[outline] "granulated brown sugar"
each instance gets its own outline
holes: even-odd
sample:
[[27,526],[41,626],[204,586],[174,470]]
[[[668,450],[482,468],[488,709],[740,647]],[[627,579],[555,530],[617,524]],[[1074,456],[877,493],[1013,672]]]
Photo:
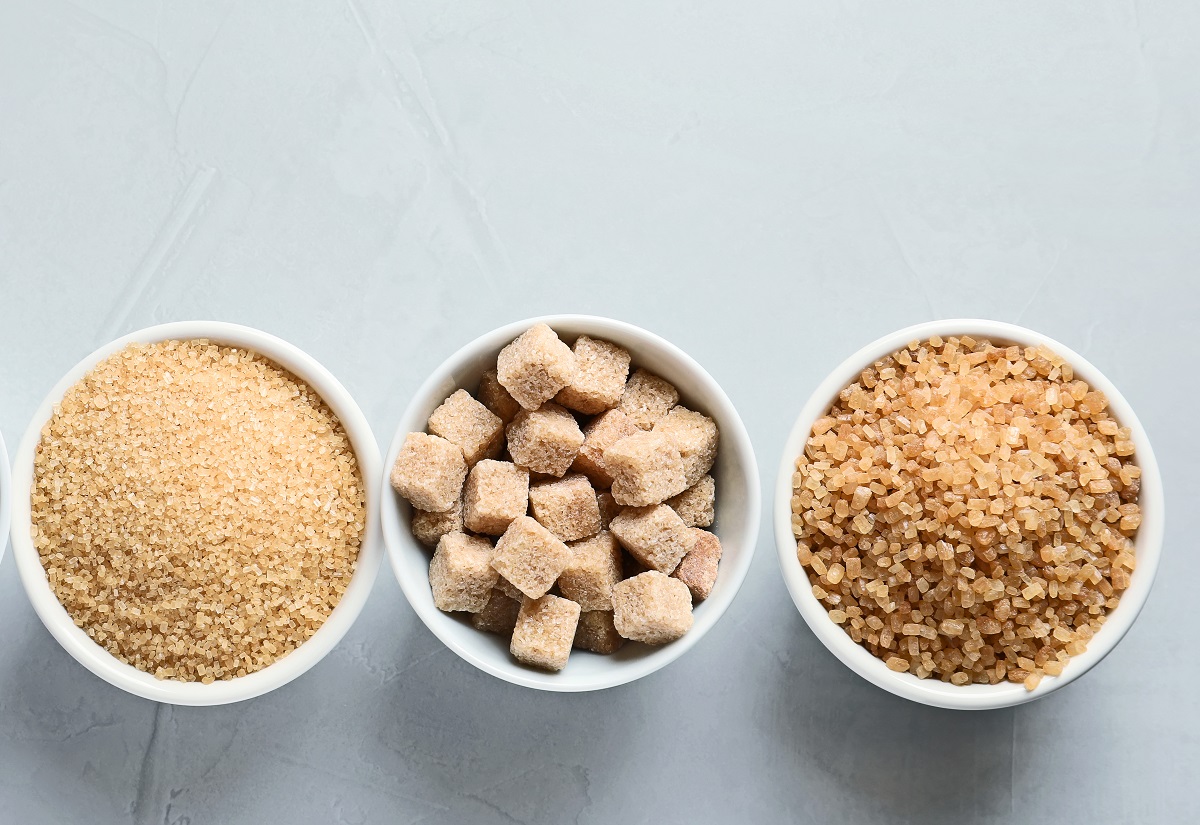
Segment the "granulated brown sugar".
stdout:
[[1082,653],[1128,585],[1135,563],[1133,538],[1140,524],[1139,477],[1130,432],[1107,414],[1107,398],[1073,376],[1072,367],[1046,347],[1000,347],[965,336],[914,342],[863,371],[815,424],[793,475],[792,522],[799,561],[809,570],[813,593],[849,635],[894,670],[958,684],[1020,682],[1032,691],[1044,675],[1059,675],[1070,656]]
[[365,524],[364,487],[352,445],[336,417],[309,386],[258,354],[197,340],[131,345],[101,362],[67,392],[43,431],[36,451],[32,500],[32,536],[53,590],[79,627],[119,659],[163,679],[210,682],[256,672],[288,654],[313,635],[340,600],[354,572]]

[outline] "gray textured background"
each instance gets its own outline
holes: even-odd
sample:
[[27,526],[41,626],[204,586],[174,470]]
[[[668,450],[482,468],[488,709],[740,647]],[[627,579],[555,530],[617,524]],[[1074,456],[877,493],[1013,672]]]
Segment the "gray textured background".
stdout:
[[1029,324],[1082,351],[1123,388],[1159,448],[1171,519],[1159,584],[1124,644],[1082,681],[1031,706],[973,715],[926,709],[889,696],[852,675],[817,643],[787,599],[766,530],[744,589],[718,627],[681,661],[636,684],[593,695],[544,695],[498,682],[460,661],[418,623],[386,567],[357,626],[321,666],[270,696],[223,709],[169,708],[124,695],[78,667],[44,630],[22,594],[11,557],[0,568],[0,817],[2,822],[158,823],[847,821],[862,822],[1195,822],[1200,740],[1193,531],[1187,523],[1197,495],[1195,319],[1200,291],[1200,8],[1194,2],[997,4],[611,2],[600,4],[423,0],[216,0],[212,2],[7,0],[0,4],[0,425],[12,449],[45,391],[81,356],[120,333],[168,319],[215,318],[256,325],[308,349],[350,387],[385,445],[413,389],[454,348],[504,321],[561,310],[606,314],[646,326],[686,348],[722,382],[748,423],[768,490],[788,427],[816,382],[859,345],[902,324],[969,314]]

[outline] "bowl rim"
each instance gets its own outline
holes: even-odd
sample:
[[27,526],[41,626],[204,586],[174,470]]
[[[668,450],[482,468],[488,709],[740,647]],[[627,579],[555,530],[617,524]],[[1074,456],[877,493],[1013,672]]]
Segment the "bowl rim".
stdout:
[[[179,321],[149,327],[126,334],[100,347],[78,362],[54,385],[35,412],[17,450],[14,462],[12,543],[20,577],[28,597],[43,624],[66,651],[89,671],[124,691],[143,698],[176,705],[205,706],[226,704],[254,698],[287,684],[317,664],[339,642],[358,617],[372,589],[383,553],[378,524],[379,500],[372,480],[378,475],[381,462],[377,441],[362,411],[344,386],[313,357],[287,341],[252,327],[217,321]],[[31,539],[31,492],[35,449],[43,427],[68,389],[99,362],[130,343],[206,339],[220,345],[241,348],[260,354],[309,384],[339,418],[356,454],[367,500],[366,528],[355,572],[340,602],[313,636],[288,655],[255,673],[207,684],[160,679],[120,661],[76,626],[50,587]]]
[[11,499],[12,477],[9,459],[2,432],[0,434],[0,562],[2,562],[8,543],[8,535],[11,516]]
[[[481,670],[510,683],[534,689],[557,692],[582,692],[601,690],[632,682],[663,668],[686,653],[718,622],[739,592],[752,562],[761,524],[761,491],[756,457],[745,425],[729,397],[715,380],[698,362],[677,346],[654,333],[625,321],[585,314],[555,314],[534,317],[505,324],[476,337],[445,359],[427,378],[411,398],[398,424],[385,459],[385,470],[379,478],[384,538],[392,570],[410,606],[434,635],[454,653]],[[637,362],[637,346],[647,344],[658,347],[698,388],[691,396],[704,401],[708,414],[721,421],[721,448],[737,452],[746,468],[744,483],[747,513],[745,530],[736,539],[745,550],[736,564],[721,570],[727,584],[723,596],[704,601],[706,610],[684,637],[633,660],[614,661],[604,677],[587,680],[558,678],[559,674],[545,673],[509,660],[499,664],[462,647],[453,637],[450,625],[459,623],[432,606],[427,578],[408,578],[401,561],[404,554],[418,551],[427,555],[429,551],[412,537],[404,521],[399,500],[390,487],[389,471],[413,423],[423,425],[424,417],[419,415],[448,382],[462,388],[451,376],[480,353],[500,349],[537,323],[593,328],[596,332],[580,332],[607,338],[629,349]]]
[[[1165,524],[1165,505],[1159,468],[1149,439],[1133,409],[1111,381],[1083,356],[1047,335],[1014,324],[984,319],[958,318],[925,322],[903,328],[872,341],[842,361],[814,390],[795,421],[782,451],[776,483],[773,519],[779,564],[786,586],[800,614],[819,640],[846,666],[875,685],[901,697],[926,705],[957,710],[987,710],[1017,705],[1046,696],[1082,676],[1106,656],[1127,633],[1148,598],[1159,565]],[[956,686],[889,670],[884,663],[852,640],[846,632],[828,618],[826,608],[813,596],[807,573],[796,557],[796,540],[791,531],[791,482],[795,463],[816,419],[825,413],[836,394],[852,382],[863,369],[914,340],[925,340],[934,335],[945,337],[966,335],[1025,346],[1045,344],[1070,363],[1076,376],[1106,394],[1113,416],[1131,431],[1137,462],[1142,471],[1139,501],[1144,517],[1135,542],[1138,563],[1126,592],[1083,654],[1073,657],[1058,677],[1045,676],[1032,692],[1020,684]]]

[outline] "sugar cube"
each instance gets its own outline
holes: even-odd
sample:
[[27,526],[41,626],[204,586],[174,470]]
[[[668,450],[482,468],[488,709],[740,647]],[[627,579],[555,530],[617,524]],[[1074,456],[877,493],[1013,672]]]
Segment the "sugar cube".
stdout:
[[496,571],[526,596],[536,599],[548,592],[572,558],[571,550],[558,538],[532,518],[523,515],[513,521],[497,543],[492,553],[491,564]]
[[675,511],[664,504],[639,508],[625,508],[613,521],[610,528],[622,546],[647,567],[665,574],[670,574],[692,547],[693,539],[686,526]]
[[625,549],[622,549],[622,578],[627,579],[648,571],[650,569]]
[[462,498],[460,497],[451,509],[443,512],[430,512],[414,509],[411,522],[411,531],[416,539],[426,545],[432,547],[436,546],[442,537],[448,533],[464,531]]
[[719,562],[722,554],[722,550],[719,538],[712,533],[698,528],[690,528],[690,533],[693,539],[693,546],[681,562],[672,575],[686,584],[695,601],[701,601],[708,597],[717,579]]
[[558,584],[562,596],[579,604],[584,611],[612,610],[612,586],[623,577],[623,566],[620,545],[610,532],[605,531],[585,540],[570,544],[572,558],[559,577]]
[[680,638],[691,628],[693,621],[691,595],[685,583],[656,571],[650,571],[620,582],[613,588],[614,622],[616,630],[625,638],[651,644],[663,644]]
[[681,406],[677,406],[655,424],[652,430],[668,436],[677,448],[683,461],[687,486],[692,487],[711,469],[716,459],[718,443],[718,429],[715,421],[704,415]]
[[495,369],[485,372],[481,378],[478,391],[479,400],[488,410],[501,419],[506,426],[521,408],[519,404],[499,382]]
[[427,426],[430,433],[452,442],[460,447],[469,466],[484,458],[496,458],[503,447],[504,423],[465,390],[459,389],[447,398],[429,417]]
[[576,474],[568,474],[564,478],[533,485],[529,491],[529,505],[534,518],[563,541],[569,542],[595,535],[602,528],[596,494],[586,477]]
[[595,417],[583,430],[584,440],[571,468],[587,476],[596,487],[610,487],[614,480],[605,467],[603,457],[604,451],[621,439],[640,431],[622,411],[613,409]]
[[715,519],[715,481],[710,475],[704,475],[699,481],[680,494],[667,500],[666,503],[676,511],[688,527],[710,527]]
[[440,437],[414,432],[406,437],[391,473],[390,480],[394,489],[417,509],[433,512],[443,512],[451,509],[459,497],[468,469],[462,450],[456,445]]
[[555,400],[561,405],[588,415],[594,415],[615,407],[620,401],[624,391],[631,359],[628,351],[618,345],[581,334],[573,346],[576,368],[570,382],[556,395]]
[[561,670],[567,663],[581,612],[579,605],[569,600],[549,595],[538,598],[528,598],[524,600],[519,611],[510,646],[510,652],[520,662],[552,671]]
[[622,647],[625,640],[616,630],[614,622],[614,614],[611,610],[581,611],[573,642],[574,647],[605,655],[614,653]]
[[524,594],[510,582],[502,576],[499,576],[496,588],[512,599],[519,603],[524,598]]
[[490,562],[493,548],[488,540],[463,533],[449,533],[440,540],[429,567],[429,578],[435,605],[439,610],[478,612],[486,606],[498,577]]
[[597,500],[601,521],[601,525],[602,529],[608,529],[612,521],[619,513],[622,508],[615,500],[612,496],[610,491],[606,490],[597,493]]
[[503,534],[513,520],[526,514],[528,504],[529,478],[527,471],[509,462],[486,459],[477,464],[470,470],[464,490],[464,521],[466,528],[474,532],[495,535]]
[[472,614],[471,623],[477,630],[502,635],[510,635],[514,629],[521,604],[520,598],[511,598],[502,589],[494,588],[491,592],[488,602],[480,612]]
[[617,408],[623,411],[639,429],[648,430],[659,420],[665,416],[679,401],[679,394],[675,387],[660,377],[643,369],[637,369],[628,380]]
[[683,460],[670,438],[661,433],[640,431],[618,441],[603,452],[604,467],[613,477],[611,492],[618,503],[627,506],[645,506],[660,503],[684,491],[687,486]]
[[534,411],[522,410],[507,427],[509,453],[517,464],[531,471],[561,477],[570,468],[584,440],[583,434],[573,416],[559,405],[549,403]]
[[535,410],[551,399],[571,381],[576,368],[575,355],[545,323],[532,327],[503,349],[498,356],[497,367],[498,381],[525,410]]

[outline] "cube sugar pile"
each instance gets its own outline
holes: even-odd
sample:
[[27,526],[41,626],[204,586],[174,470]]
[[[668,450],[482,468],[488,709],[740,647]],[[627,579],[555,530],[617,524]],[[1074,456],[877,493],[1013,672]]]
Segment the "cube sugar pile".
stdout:
[[508,638],[511,656],[526,666],[557,672],[567,665],[572,649],[611,655],[629,640],[658,646],[676,640],[692,626],[692,607],[710,596],[718,575],[722,545],[710,528],[716,520],[715,482],[710,472],[718,455],[718,427],[713,419],[679,404],[680,393],[667,380],[633,364],[630,353],[615,343],[581,334],[568,346],[548,325],[538,323],[502,349],[493,368],[482,375],[475,395],[460,387],[429,415],[426,432],[408,434],[390,474],[394,490],[414,506],[410,528],[419,542],[434,549],[428,574],[435,606],[463,616],[478,630]]
[[500,536],[507,530],[512,521],[526,514],[529,497],[529,472],[509,462],[488,459],[480,462],[473,467],[468,475],[463,495],[462,522],[466,529],[476,533]]

